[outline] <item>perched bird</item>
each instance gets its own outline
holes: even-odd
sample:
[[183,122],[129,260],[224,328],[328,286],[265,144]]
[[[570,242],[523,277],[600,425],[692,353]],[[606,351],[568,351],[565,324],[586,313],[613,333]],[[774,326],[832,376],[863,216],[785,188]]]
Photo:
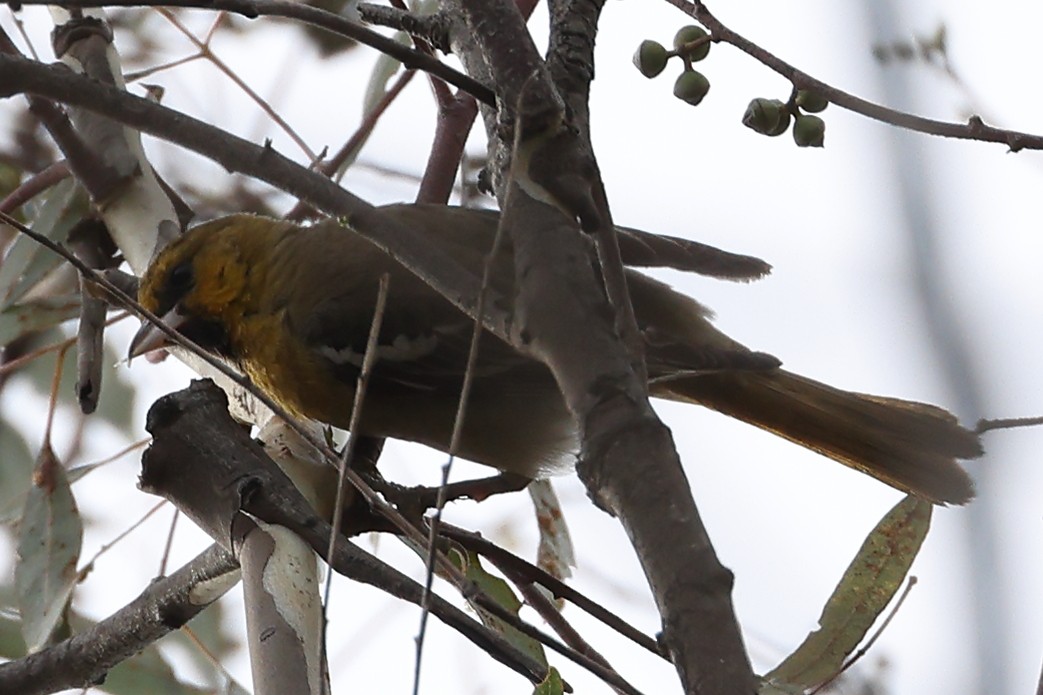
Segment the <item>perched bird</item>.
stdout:
[[[308,227],[241,213],[199,225],[159,253],[140,282],[139,302],[203,347],[236,363],[256,385],[293,413],[347,428],[381,275],[390,274],[389,294],[374,367],[358,428],[360,434],[416,441],[445,451],[448,447],[472,330],[472,320],[385,253],[332,220]],[[767,430],[935,503],[965,503],[974,496],[972,482],[955,460],[982,454],[978,435],[960,426],[947,410],[920,403],[848,392],[782,370],[774,357],[749,350],[713,327],[702,304],[628,267],[627,278],[637,320],[645,340],[650,389],[654,396],[702,405]],[[459,455],[502,470],[536,478],[563,466],[579,450],[577,428],[547,367],[487,333],[482,340]],[[400,223],[421,229],[464,267],[480,275],[497,226],[497,213],[439,206],[399,205],[382,209]],[[619,241],[627,265],[667,266],[738,279],[764,274],[769,266],[753,258],[728,254],[687,241],[624,230]],[[510,244],[497,255],[492,284],[505,297],[511,297],[514,278]],[[146,323],[131,344],[131,357],[165,345],[164,335]]]

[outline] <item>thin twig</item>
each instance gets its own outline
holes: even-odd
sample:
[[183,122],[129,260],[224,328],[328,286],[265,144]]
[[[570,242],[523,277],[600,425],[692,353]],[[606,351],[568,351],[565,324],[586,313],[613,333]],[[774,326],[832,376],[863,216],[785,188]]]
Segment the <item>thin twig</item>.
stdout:
[[[386,307],[390,278],[386,272],[380,278],[374,312],[361,367],[357,382],[349,425],[349,436],[338,465],[338,481],[331,524],[333,531],[330,536],[326,557],[332,557],[336,540],[339,533],[343,517],[343,504],[346,491],[345,481],[348,468],[352,461],[358,437],[357,432],[369,380],[378,355],[378,342]],[[328,607],[333,573],[327,573],[323,599],[324,616]]]
[[556,597],[566,600],[636,644],[665,659],[669,658],[658,642],[564,582],[531,563],[475,533],[444,524],[442,534],[466,548],[486,558],[503,572],[522,577],[529,582],[537,583],[552,593]]
[[175,506],[173,515],[171,519],[163,552],[161,558],[160,566],[157,576],[165,576],[166,571],[168,564],[177,525],[180,515],[180,510]]
[[49,165],[41,171],[34,174],[24,181],[0,201],[0,211],[10,213],[19,208],[35,196],[52,187],[61,181],[69,177],[71,173],[67,161],[61,160]]
[[[399,75],[395,83],[365,115],[355,131],[333,156],[317,163],[315,169],[330,178],[343,170],[345,162],[356,155],[364,142],[368,139],[382,115],[409,83],[415,74],[414,70],[406,70]],[[283,218],[294,221],[303,219],[311,207],[300,200]]]
[[200,51],[191,55],[176,59],[127,74],[123,77],[126,83],[136,82],[155,74],[187,64],[194,61],[206,58]]
[[[183,625],[180,630],[198,650],[212,667],[223,675],[227,681],[223,688],[218,692],[249,692],[247,688],[240,684],[227,668],[221,659],[216,656],[204,643],[201,639],[189,625]],[[235,688],[229,687],[230,684],[235,684]]]
[[[39,348],[10,361],[0,365],[0,377],[8,373],[16,370],[28,363],[50,352],[66,349],[75,343],[77,339],[75,336]],[[106,326],[110,326],[119,321],[126,318],[131,315],[126,312],[121,312],[111,318],[106,322]]]
[[111,455],[97,461],[90,463],[81,465],[70,469],[70,475],[85,467],[90,469],[81,476],[77,478],[77,482],[92,471],[102,466],[113,462],[133,451],[142,447],[150,442],[152,438],[143,438],[128,445]]
[[283,130],[308,158],[314,164],[319,158],[302,138],[278,113],[270,104],[255,91],[233,70],[213,52],[209,42],[213,34],[214,27],[209,31],[206,40],[200,40],[171,12],[164,8],[153,8],[165,18],[192,43],[197,47],[201,56],[211,63],[231,80],[273,120],[279,128]]
[[44,434],[44,440],[45,446],[50,446],[54,416],[57,408],[59,393],[59,389],[63,373],[65,357],[69,349],[75,342],[75,337],[73,341],[63,346],[58,352],[54,371],[52,379],[48,411]]
[[975,428],[976,433],[981,434],[993,430],[1036,426],[1043,425],[1043,416],[1031,417],[984,419],[980,419]]
[[394,84],[384,94],[381,98],[366,114],[356,130],[332,158],[319,164],[318,170],[330,176],[340,172],[341,176],[345,161],[355,156],[363,144],[369,137],[381,117],[411,81],[417,71],[408,69],[399,74]]
[[52,5],[71,8],[104,7],[194,7],[212,10],[221,10],[253,19],[259,16],[283,17],[314,25],[364,44],[401,61],[405,67],[428,72],[473,95],[480,101],[492,107],[496,107],[496,97],[491,89],[470,77],[433,58],[334,13],[290,0],[165,0],[161,2],[150,2],[146,0],[82,0],[58,2],[51,0],[23,0],[20,5]]
[[[484,330],[480,320],[475,320],[471,338],[466,366],[449,446],[449,456],[442,469],[442,478],[436,502],[435,510],[429,524],[426,571],[420,626],[416,642],[413,695],[419,695],[420,667],[429,609],[429,598],[433,581],[437,542],[443,509],[446,503],[447,487],[453,461],[459,450],[469,397],[473,383],[481,336]],[[485,259],[481,284],[476,301],[476,316],[482,316],[490,285],[493,264],[501,248],[504,234],[502,220],[496,232],[491,249]]]
[[569,646],[597,661],[607,668],[615,670],[603,655],[596,651],[565,618],[561,611],[532,583],[525,581],[515,581],[527,604],[535,610],[543,619],[562,639]]
[[860,648],[828,679],[810,691],[809,695],[815,695],[834,681],[865,655],[872,647],[897,614],[903,604],[918,581],[916,576],[910,576],[904,590],[885,619],[877,630],[865,644]]
[[973,116],[964,124],[934,120],[889,108],[861,98],[832,86],[802,71],[729,28],[717,19],[702,2],[690,0],[665,0],[670,4],[696,19],[710,31],[714,41],[731,44],[788,80],[797,88],[814,91],[840,107],[878,121],[909,130],[942,137],[1006,144],[1012,153],[1024,149],[1043,149],[1043,137],[986,125],[980,117]]
[[157,512],[167,504],[167,500],[162,500],[148,510],[145,514],[126,529],[120,533],[107,543],[103,544],[90,560],[80,569],[78,574],[82,579],[92,569],[99,557],[109,550],[143,524]]

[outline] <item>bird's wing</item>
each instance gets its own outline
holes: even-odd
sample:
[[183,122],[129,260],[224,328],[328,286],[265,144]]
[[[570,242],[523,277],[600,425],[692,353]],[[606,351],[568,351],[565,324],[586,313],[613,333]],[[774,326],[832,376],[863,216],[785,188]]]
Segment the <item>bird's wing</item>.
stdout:
[[[293,272],[309,272],[315,279],[307,293],[298,292],[286,300],[285,315],[290,327],[329,367],[336,378],[355,379],[362,364],[373,319],[381,275],[389,274],[388,298],[377,345],[377,361],[372,379],[423,390],[458,389],[464,373],[474,324],[464,313],[381,251],[346,230],[319,230],[314,234],[298,237],[294,243],[315,247],[313,251],[297,248],[298,255],[310,259],[308,267]],[[486,376],[514,369],[527,360],[503,341],[484,333],[476,375]],[[480,252],[460,262],[467,268],[480,261]]]

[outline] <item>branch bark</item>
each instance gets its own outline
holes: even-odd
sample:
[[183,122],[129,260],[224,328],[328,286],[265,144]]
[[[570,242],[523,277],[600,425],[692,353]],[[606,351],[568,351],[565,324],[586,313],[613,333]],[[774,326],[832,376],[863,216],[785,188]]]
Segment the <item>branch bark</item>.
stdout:
[[[609,305],[594,268],[589,241],[578,230],[610,227],[611,221],[587,132],[586,96],[593,69],[592,46],[600,2],[589,0],[552,3],[552,71],[540,60],[517,11],[508,1],[458,0],[477,55],[462,57],[468,68],[485,65],[501,106],[496,127],[489,129],[491,161],[506,168],[491,177],[501,183],[502,222],[515,245],[518,288],[513,342],[548,364],[583,432],[583,451],[578,471],[593,500],[622,521],[640,558],[663,621],[663,637],[687,693],[753,693],[756,686],[731,602],[732,574],[720,564],[701,521],[669,432],[649,406],[645,381],[620,336],[628,328],[613,321],[624,312]],[[507,168],[504,153],[512,149],[503,134],[514,131],[513,164]],[[535,171],[551,174],[551,179],[533,180]]]
[[[236,550],[258,525],[252,519],[291,531],[322,555],[326,555],[332,528],[315,515],[309,503],[255,441],[228,414],[225,393],[208,381],[196,381],[188,389],[163,397],[150,409],[147,428],[154,436],[153,443],[143,456],[141,483],[143,490],[167,497],[219,543]],[[424,587],[339,535],[326,562],[336,571],[353,580],[376,587],[400,599],[420,606]],[[491,655],[535,683],[547,675],[545,668],[441,598],[431,596],[430,612]]]
[[[469,315],[474,316],[474,302],[479,293],[480,279],[467,272],[420,232],[390,220],[370,204],[345,190],[327,178],[296,163],[267,146],[259,146],[191,117],[147,100],[73,74],[59,66],[46,65],[16,56],[0,55],[0,98],[22,93],[38,94],[54,100],[83,107],[206,156],[221,165],[229,172],[237,172],[268,183],[303,200],[330,216],[344,218],[354,231],[384,250]],[[506,303],[490,291],[482,321],[487,329],[505,340],[509,339],[509,316],[497,307]]]
[[42,695],[65,689],[85,688],[103,681],[108,670],[185,624],[239,581],[238,565],[232,555],[214,544],[170,576],[154,581],[132,602],[90,629],[43,650],[14,661],[0,664],[0,692],[24,695]]
[[[595,500],[622,520],[643,563],[663,619],[665,639],[687,692],[752,692],[752,678],[730,602],[731,574],[718,562],[696,510],[669,434],[650,409],[644,385],[618,335],[611,310],[592,266],[589,241],[578,232],[572,201],[550,206],[506,184],[511,141],[504,137],[515,125],[513,107],[532,75],[550,96],[541,104],[562,115],[566,112],[516,10],[505,3],[460,0],[470,41],[455,42],[471,72],[480,80],[497,85],[499,112],[485,112],[504,206],[503,221],[516,243],[521,292],[514,340],[550,365],[585,432],[584,459],[579,471]],[[365,203],[268,149],[257,147],[164,108],[24,60],[0,56],[0,90],[26,90],[81,105],[210,155],[227,167],[274,183],[333,215],[349,215],[355,227],[465,309],[469,298],[478,295],[465,274],[441,265],[432,272],[433,256],[422,237],[390,226]],[[565,26],[585,27],[576,56],[567,49],[573,42],[552,37],[554,77],[573,113],[581,116],[564,125],[579,130],[574,146],[587,141],[586,90],[592,71],[591,48],[599,3],[589,2],[582,7],[584,20],[570,25],[569,5],[557,3],[554,16]],[[607,212],[596,170],[574,171],[577,162],[593,161],[592,153],[572,149],[561,152],[562,168],[549,159],[545,170],[576,174],[580,201],[593,197],[598,212]],[[500,335],[508,335],[506,316],[485,316],[482,321]],[[179,473],[196,484],[205,479]]]

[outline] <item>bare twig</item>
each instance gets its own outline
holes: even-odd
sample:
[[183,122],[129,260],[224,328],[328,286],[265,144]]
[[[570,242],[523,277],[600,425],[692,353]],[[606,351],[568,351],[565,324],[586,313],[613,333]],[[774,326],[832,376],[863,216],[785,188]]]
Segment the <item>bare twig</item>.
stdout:
[[19,208],[35,196],[50,188],[71,175],[67,161],[62,160],[53,163],[41,171],[32,175],[24,181],[0,202],[0,211],[10,213]]
[[[343,506],[346,493],[346,479],[347,471],[352,462],[359,436],[357,432],[369,380],[378,355],[378,342],[385,311],[390,280],[389,275],[385,273],[380,278],[373,316],[355,391],[349,426],[349,436],[339,461],[337,485],[331,525],[335,532],[331,534],[326,557],[332,556],[337,535],[336,530],[340,530],[344,512]],[[328,574],[323,595],[324,616],[329,603],[332,580],[332,574]]]
[[504,573],[517,577],[516,581],[538,584],[548,590],[556,597],[564,599],[586,612],[623,636],[649,651],[663,658],[668,658],[659,643],[567,584],[538,567],[474,533],[443,524],[442,534],[463,546],[487,558]]
[[[415,74],[414,70],[407,70],[399,74],[394,84],[387,91],[373,108],[368,111],[355,131],[333,156],[317,163],[316,169],[323,174],[330,177],[341,171],[346,161],[355,156],[362,145],[369,137],[382,115],[409,83]],[[305,218],[310,207],[299,201],[284,217],[289,220],[299,220]]]
[[168,504],[164,499],[151,508],[141,517],[130,526],[116,536],[111,540],[101,546],[95,554],[83,566],[78,572],[81,579],[85,577],[92,569],[97,560],[106,552],[119,543],[120,541],[142,525],[157,512],[162,508]]
[[1043,425],[1043,416],[1038,417],[1003,418],[995,419],[980,419],[975,428],[975,432],[979,434],[994,430],[1036,426]]
[[200,56],[208,61],[231,80],[272,119],[275,124],[295,143],[313,164],[318,160],[318,156],[307,144],[303,139],[279,114],[275,109],[253,89],[213,51],[210,41],[217,23],[212,26],[207,37],[203,40],[198,39],[179,19],[176,15],[164,8],[155,9],[198,49]]
[[[419,695],[420,681],[420,668],[427,622],[427,601],[430,594],[434,576],[437,542],[443,509],[446,503],[448,482],[453,461],[459,449],[470,394],[473,383],[481,336],[484,331],[481,321],[475,321],[473,328],[465,370],[454,420],[447,460],[442,469],[442,477],[434,512],[429,523],[424,599],[419,631],[416,641],[416,652],[413,694]],[[483,312],[489,289],[494,262],[501,248],[503,237],[502,226],[498,226],[491,249],[485,259],[481,285],[476,305],[476,314],[480,316]]]
[[480,101],[495,106],[495,97],[488,87],[431,57],[410,48],[334,13],[290,0],[165,0],[161,2],[150,2],[146,0],[77,0],[73,2],[53,2],[49,0],[26,0],[20,5],[51,5],[75,7],[195,7],[213,10],[222,10],[252,19],[261,16],[285,17],[311,24],[362,43],[401,61],[405,67],[428,72],[473,95]]
[[866,654],[883,633],[897,614],[917,582],[917,577],[910,576],[903,592],[894,605],[892,609],[875,633],[871,636],[869,640],[844,662],[840,669],[828,679],[810,691],[809,695],[815,695],[833,682]]

